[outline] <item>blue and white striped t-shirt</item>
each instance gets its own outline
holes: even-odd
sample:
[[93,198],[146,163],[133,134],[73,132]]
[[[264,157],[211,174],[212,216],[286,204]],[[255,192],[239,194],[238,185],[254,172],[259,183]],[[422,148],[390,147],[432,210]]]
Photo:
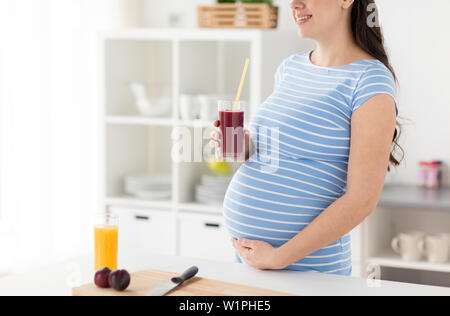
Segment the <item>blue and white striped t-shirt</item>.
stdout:
[[[320,67],[311,63],[309,53],[291,55],[281,63],[275,76],[275,88],[273,92],[253,116],[249,128],[256,151],[234,176],[225,197],[223,215],[228,230],[233,237],[265,241],[276,247],[280,246],[297,235],[323,211],[345,193],[346,189],[350,142],[351,119],[354,112],[369,99],[378,94],[387,94],[396,99],[396,86],[392,73],[378,60],[364,60],[340,67]],[[347,234],[335,242],[286,268],[290,270],[309,271],[345,275],[350,275],[352,270],[350,236]]]

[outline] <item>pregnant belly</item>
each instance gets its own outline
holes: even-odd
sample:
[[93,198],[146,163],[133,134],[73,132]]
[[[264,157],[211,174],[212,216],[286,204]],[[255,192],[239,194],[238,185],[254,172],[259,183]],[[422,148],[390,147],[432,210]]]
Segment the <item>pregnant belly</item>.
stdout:
[[[345,166],[326,162],[297,160],[293,161],[280,159],[278,167],[269,172],[265,172],[264,165],[255,161],[249,161],[240,168],[234,177],[229,187],[224,201],[223,214],[225,223],[230,235],[238,239],[243,238],[264,241],[275,247],[279,247],[294,237],[307,226],[330,205],[344,194],[346,174]],[[351,275],[351,253],[350,236],[346,235],[333,243],[288,266],[286,270],[307,271],[344,275]]]
[[277,247],[283,244],[295,236],[315,219],[318,215],[343,194],[345,185],[343,174],[337,176],[327,170],[330,166],[324,165],[320,167],[321,163],[308,161],[293,161],[287,160],[278,162],[277,168],[271,172],[264,172],[264,164],[254,161],[249,161],[240,168],[234,177],[228,189],[224,202],[223,214],[226,225],[231,235],[236,238],[246,238],[265,241]]

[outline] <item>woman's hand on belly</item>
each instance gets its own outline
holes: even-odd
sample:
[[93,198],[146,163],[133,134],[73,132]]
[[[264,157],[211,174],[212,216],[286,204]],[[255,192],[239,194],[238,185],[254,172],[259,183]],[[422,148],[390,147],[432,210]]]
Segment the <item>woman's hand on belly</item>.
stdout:
[[266,242],[255,240],[243,239],[239,239],[232,238],[233,247],[234,247],[246,264],[254,268],[262,270],[280,270],[285,268],[280,261],[280,257],[278,254],[279,248],[276,248]]

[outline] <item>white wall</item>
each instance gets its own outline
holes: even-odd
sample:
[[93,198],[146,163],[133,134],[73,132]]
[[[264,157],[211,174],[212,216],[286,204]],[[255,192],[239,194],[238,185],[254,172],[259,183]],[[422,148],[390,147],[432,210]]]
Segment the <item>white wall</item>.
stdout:
[[[400,84],[399,99],[400,115],[408,119],[405,123],[404,136],[401,141],[404,146],[406,153],[405,164],[391,177],[391,181],[400,182],[415,183],[417,178],[417,162],[422,159],[439,158],[450,164],[450,126],[449,122],[450,114],[450,49],[448,15],[450,11],[450,0],[434,0],[426,3],[416,0],[379,0],[381,15],[381,21],[384,26],[386,44],[390,51],[393,65],[398,75]],[[447,171],[446,184],[450,183]]]
[[143,0],[143,11],[144,25],[150,27],[169,27],[169,14],[179,14],[182,18],[182,27],[196,27],[196,5],[206,5],[215,3],[215,0],[163,0],[165,1],[157,0]]
[[97,154],[98,109],[97,98],[98,89],[97,64],[98,33],[100,29],[134,25],[139,12],[136,0],[0,0],[0,116],[0,275],[6,261],[13,261],[14,272],[88,253],[92,245],[92,228],[91,215],[98,211]]
[[[215,4],[216,0],[163,0],[165,1],[157,0],[141,0],[143,4],[144,25],[150,27],[169,27],[168,19],[168,15],[172,13],[182,14],[183,20],[183,27],[197,27],[197,21],[196,6],[201,5],[206,5]],[[280,7],[280,28],[285,28],[294,27],[289,19],[289,0],[275,0],[274,4]]]
[[[400,81],[399,101],[400,115],[408,120],[403,120],[404,126],[404,131],[401,143],[406,152],[406,158],[403,165],[388,176],[388,181],[410,183],[416,183],[417,175],[417,161],[424,159],[440,159],[450,163],[450,125],[447,121],[450,117],[450,82],[449,78],[450,70],[450,44],[448,33],[450,29],[447,16],[450,11],[450,0],[434,0],[426,3],[415,0],[377,0],[380,7],[381,19],[386,38],[386,44],[391,54],[393,65]],[[144,4],[144,22],[147,26],[156,27],[164,27],[168,26],[167,14],[171,12],[182,12],[185,16],[184,27],[196,27],[196,5],[212,3],[215,0],[143,0]],[[295,30],[295,26],[292,22],[289,7],[290,0],[279,0],[274,3],[280,7],[280,28]],[[447,170],[446,183],[450,184],[449,174]]]

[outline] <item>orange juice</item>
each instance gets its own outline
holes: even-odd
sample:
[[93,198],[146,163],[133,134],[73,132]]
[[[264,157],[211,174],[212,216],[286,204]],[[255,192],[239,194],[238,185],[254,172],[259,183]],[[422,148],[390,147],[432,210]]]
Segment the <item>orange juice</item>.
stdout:
[[118,244],[118,226],[114,225],[97,225],[95,228],[95,270],[98,270],[102,268],[107,267],[112,270],[117,270]]

